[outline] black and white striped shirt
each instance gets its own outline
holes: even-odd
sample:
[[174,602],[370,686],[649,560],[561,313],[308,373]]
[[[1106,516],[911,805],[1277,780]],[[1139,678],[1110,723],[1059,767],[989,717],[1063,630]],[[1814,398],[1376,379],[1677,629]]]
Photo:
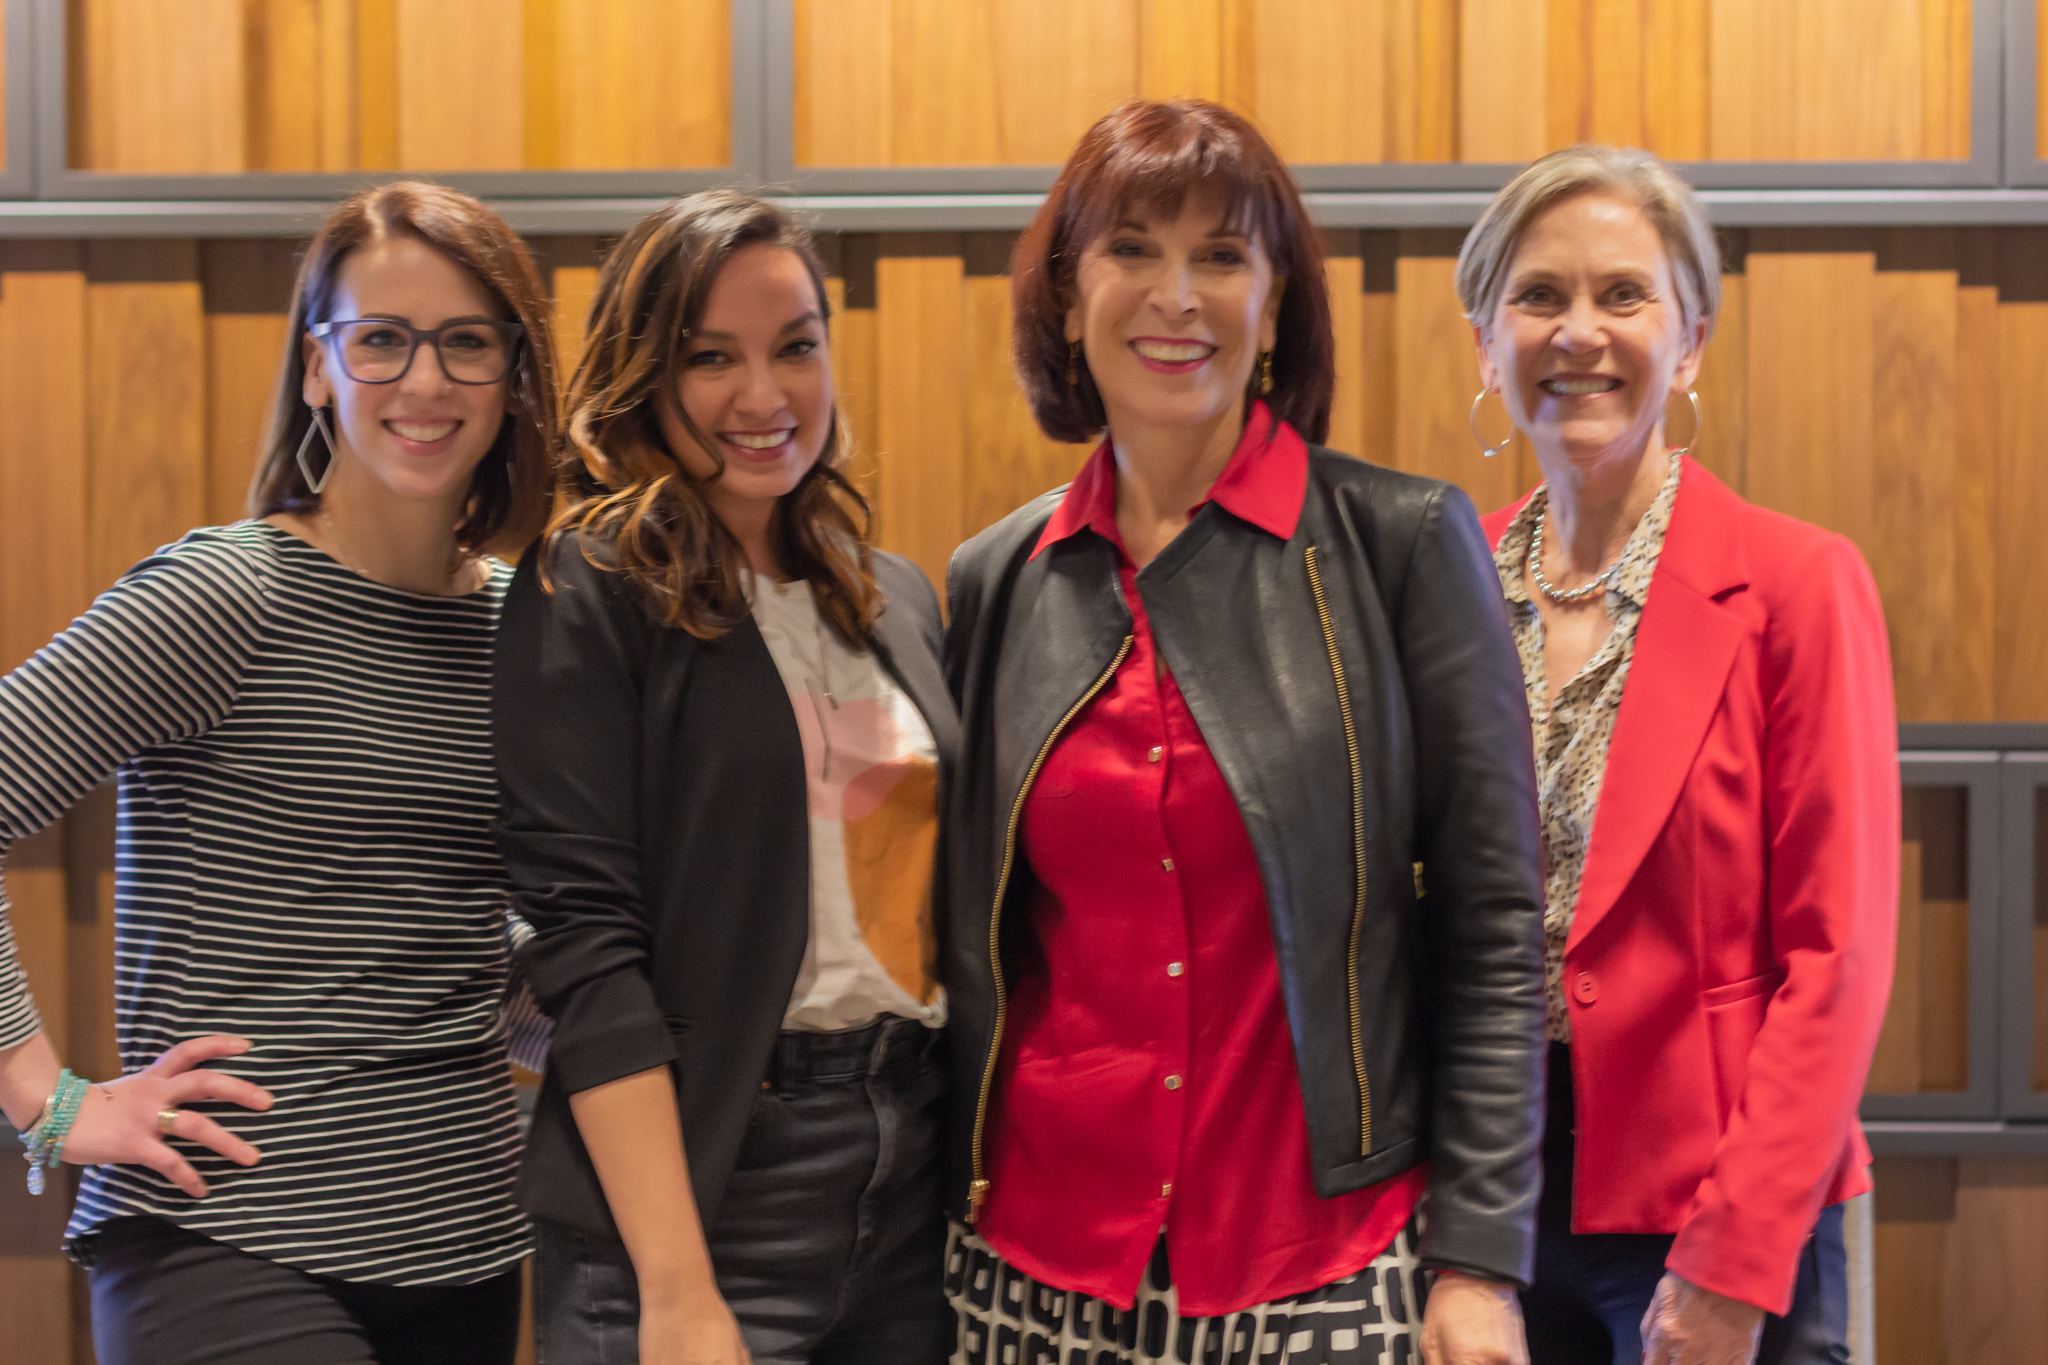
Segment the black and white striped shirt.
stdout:
[[[528,1246],[513,1187],[519,1140],[501,1020],[508,973],[503,879],[489,829],[497,805],[489,713],[491,647],[510,574],[500,565],[485,591],[455,599],[408,593],[361,578],[302,540],[260,521],[197,531],[137,566],[57,639],[0,683],[0,841],[18,839],[50,823],[108,774],[119,773],[116,936],[117,1035],[124,1066],[138,1068],[181,1039],[218,1032],[249,1038],[254,1050],[220,1065],[275,1094],[269,1113],[198,1105],[262,1150],[261,1164],[246,1170],[192,1144],[180,1145],[212,1189],[196,1201],[142,1166],[88,1169],[68,1234],[73,1240],[111,1217],[149,1213],[254,1254],[325,1276],[400,1285],[472,1283],[514,1266]],[[37,1028],[0,905],[0,1047],[24,1042]]]

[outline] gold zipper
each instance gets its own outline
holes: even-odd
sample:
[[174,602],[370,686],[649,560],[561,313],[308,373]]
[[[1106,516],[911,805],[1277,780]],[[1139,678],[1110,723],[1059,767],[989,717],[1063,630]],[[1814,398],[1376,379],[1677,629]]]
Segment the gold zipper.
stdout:
[[1127,634],[1107,668],[1061,718],[1042,745],[1027,772],[1010,814],[989,932],[989,954],[996,995],[995,1022],[976,1107],[971,1148],[971,1179],[966,1222],[972,1225],[988,1195],[991,1184],[985,1175],[983,1149],[987,1111],[1005,1025],[1007,992],[998,952],[1001,909],[1014,863],[1018,828],[1023,804],[1049,753],[1068,724],[1109,682],[1131,650],[1135,637]]
[[1358,959],[1367,886],[1360,756],[1356,730],[1332,619],[1324,594],[1313,545],[1305,550],[1306,568],[1334,679],[1350,769],[1354,855],[1356,877],[1353,913],[1346,964],[1351,1049],[1360,1099],[1361,1134],[1360,1156],[1368,1155],[1371,1147],[1370,1091],[1363,1050]]

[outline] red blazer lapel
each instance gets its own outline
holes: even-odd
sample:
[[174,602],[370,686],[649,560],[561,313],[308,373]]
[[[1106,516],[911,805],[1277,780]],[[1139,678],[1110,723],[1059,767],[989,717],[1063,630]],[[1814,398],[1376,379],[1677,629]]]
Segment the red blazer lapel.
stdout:
[[1747,583],[1742,499],[1689,458],[1639,625],[1628,679],[1614,729],[1567,951],[1591,935],[1616,902],[1669,818],[1720,702],[1728,676],[1748,628],[1718,600]]

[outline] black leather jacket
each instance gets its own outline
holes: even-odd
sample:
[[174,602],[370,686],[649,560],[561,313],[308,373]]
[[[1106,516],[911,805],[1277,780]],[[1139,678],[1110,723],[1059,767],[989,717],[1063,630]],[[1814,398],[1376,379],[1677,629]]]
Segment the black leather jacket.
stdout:
[[[1432,1167],[1423,1260],[1526,1284],[1533,1260],[1545,1041],[1539,852],[1529,716],[1497,575],[1469,500],[1455,488],[1312,447],[1304,512],[1287,542],[1210,503],[1136,578],[1157,642],[1240,808],[1261,870],[1305,1104],[1315,1190],[1325,1198],[1360,1189],[1427,1161]],[[1045,753],[1126,654],[1133,625],[1119,588],[1116,549],[1088,531],[1031,554],[1061,495],[1057,490],[1030,503],[959,549],[949,573],[948,681],[962,714],[962,754],[949,805],[950,899],[942,969],[949,992],[956,1105],[949,1203],[969,1213],[985,1173],[988,1104],[1031,875],[1017,842],[1018,813]]]

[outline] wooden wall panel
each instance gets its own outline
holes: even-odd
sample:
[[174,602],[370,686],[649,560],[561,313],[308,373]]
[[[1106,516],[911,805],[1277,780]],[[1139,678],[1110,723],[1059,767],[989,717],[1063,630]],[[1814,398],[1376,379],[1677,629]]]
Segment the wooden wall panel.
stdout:
[[1998,718],[2010,720],[2048,720],[2048,574],[2042,573],[2040,528],[2048,522],[2048,427],[2048,386],[2041,379],[2048,371],[2048,303],[2014,303],[1999,307],[2000,439],[1998,443],[1998,492],[1994,523],[1997,564],[1996,636],[2000,653],[1995,667]]
[[964,282],[965,325],[969,379],[966,400],[966,430],[970,435],[963,477],[963,535],[973,535],[1034,497],[1071,480],[1092,450],[1091,445],[1068,445],[1051,441],[1042,434],[1016,381],[1011,362],[1011,316],[1010,283],[1006,275],[968,277]]
[[[979,0],[889,0],[890,40],[894,49],[894,82],[886,95],[895,165],[990,165],[1002,161],[996,53],[991,50],[994,34],[987,5]],[[819,116],[832,118],[836,111],[820,109]]]
[[995,56],[999,160],[1013,164],[1056,164],[1064,160],[1087,128],[1136,91],[1138,20],[1136,0],[1036,0],[1022,5],[1003,0],[988,0],[990,37]]
[[1233,0],[1243,20],[1231,30],[1237,39],[1229,70],[1237,76],[1229,89],[1231,102],[1252,115],[1283,156],[1294,163],[1372,163],[1386,160],[1388,107],[1383,82],[1363,75],[1387,70],[1389,29],[1384,0]]
[[247,169],[243,0],[75,0],[73,69],[76,74],[71,105],[74,164],[106,171],[156,173],[235,173]]
[[1220,101],[1224,96],[1223,55],[1223,0],[1138,0],[1138,95],[1148,99],[1200,98]]
[[1747,258],[1748,396],[1749,422],[1746,494],[1755,502],[1844,532],[1867,548],[1869,541],[1870,481],[1853,473],[1868,457],[1872,440],[1874,257],[1868,253],[1751,254]]
[[1547,51],[1546,0],[1463,0],[1460,16],[1459,159],[1470,162],[1518,162],[1532,159],[1548,149],[1546,133],[1546,84],[1541,66],[1530,60],[1532,54]]
[[[1398,261],[1395,309],[1395,393],[1400,397],[1395,420],[1395,465],[1404,470],[1453,482],[1469,494],[1482,513],[1504,506],[1527,490],[1520,464],[1513,449],[1491,459],[1485,457],[1470,432],[1469,409],[1480,383],[1471,327],[1462,317],[1452,284],[1455,260],[1438,257],[1403,257]],[[1505,422],[1498,403],[1490,399],[1484,415],[1496,423]]]
[[937,585],[964,530],[965,399],[968,387],[962,263],[957,235],[952,242],[917,240],[897,244],[885,238],[876,268],[877,352],[884,359],[878,375],[876,417],[878,455],[883,469],[877,517],[884,545],[913,559]]
[[1994,538],[1998,455],[2001,436],[1998,292],[1993,287],[1975,286],[1958,289],[1956,386],[1957,432],[1954,502],[1956,558],[1950,693],[1955,721],[1986,721],[1997,716],[1997,602],[1999,595],[1997,543]]
[[523,28],[506,20],[503,0],[397,0],[397,71],[398,153],[401,166],[426,170],[507,170],[521,168],[525,154]]
[[794,160],[798,166],[875,166],[896,164],[890,101],[895,78],[890,0],[794,0]]
[[[552,24],[539,43],[528,41],[528,60],[552,48],[554,87],[546,107],[558,122],[557,157],[551,164],[570,169],[703,167],[730,165],[730,0],[553,0]],[[540,119],[539,101],[529,99],[528,121]]]
[[849,478],[874,510],[880,506],[881,466],[878,452],[879,398],[878,319],[874,307],[854,307],[846,303],[846,282],[842,279],[827,281],[834,293],[830,339],[840,411],[850,445],[844,468]]
[[1869,481],[1873,489],[1872,534],[1865,548],[1886,606],[1900,713],[1926,719],[1950,719],[1956,711],[1952,689],[1958,528],[1955,515],[1957,417],[1956,368],[1958,337],[1957,284],[1954,272],[1882,272],[1875,277],[1873,413]]
[[1356,455],[1367,447],[1365,403],[1369,400],[1365,379],[1366,312],[1362,261],[1357,256],[1332,255],[1325,260],[1335,342],[1336,385],[1326,446]]
[[[1709,340],[1694,389],[1700,400],[1699,425],[1694,432],[1691,454],[1738,493],[1745,488],[1748,426],[1747,378],[1748,328],[1748,281],[1743,275],[1722,276],[1722,302],[1713,337]],[[1685,420],[1668,416],[1667,424]]]
[[94,242],[87,246],[88,451],[87,456],[88,568],[94,590],[109,584],[140,558],[206,520],[205,438],[206,348],[196,243],[190,241]]
[[88,604],[98,585],[90,575],[85,551],[87,327],[87,296],[83,250],[72,244],[19,244],[0,251],[0,672],[13,669]]

